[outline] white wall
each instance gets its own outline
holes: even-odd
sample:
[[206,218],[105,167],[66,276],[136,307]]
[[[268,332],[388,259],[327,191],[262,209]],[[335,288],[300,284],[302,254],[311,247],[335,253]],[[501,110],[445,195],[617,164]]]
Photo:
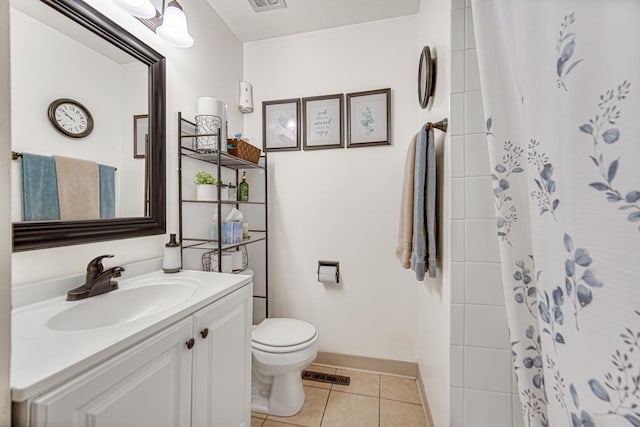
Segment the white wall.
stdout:
[[484,116],[479,81],[471,9],[464,1],[456,0],[452,14],[452,28],[451,159],[451,205],[452,251],[451,274],[451,390],[451,427],[516,427],[522,425],[516,388],[512,381],[511,356],[501,277]]
[[[114,3],[101,0],[87,0],[92,5],[165,56],[167,65],[167,149],[167,232],[178,232],[177,181],[177,112],[182,111],[189,116],[194,117],[197,96],[215,96],[229,102],[229,131],[234,132],[242,128],[241,113],[237,110],[238,83],[242,78],[242,45],[229,30],[205,0],[193,0],[182,4],[188,19],[190,31],[195,40],[195,45],[188,49],[173,48],[160,41],[157,36],[132,17],[119,9]],[[116,265],[161,256],[164,244],[168,240],[166,235],[146,237],[16,253],[12,254],[13,284],[18,285],[37,280],[83,272],[90,257],[110,253],[117,255],[108,265]]]
[[9,372],[11,348],[10,336],[11,320],[10,314],[11,306],[11,261],[10,253],[11,248],[10,205],[10,176],[9,172],[10,152],[10,97],[9,6],[9,2],[0,2],[0,172],[0,224],[0,285],[0,427],[8,427],[10,423],[10,399]]
[[[457,160],[451,156],[449,137],[436,130],[436,136],[439,166],[438,178],[440,203],[439,214],[440,245],[439,246],[442,269],[438,281],[427,281],[419,286],[416,301],[418,317],[417,324],[417,359],[429,402],[432,418],[436,427],[449,427],[449,401],[448,397],[449,381],[449,338],[450,258],[451,244],[449,222],[450,213],[449,204],[450,189],[448,177],[453,163]],[[417,22],[418,30],[419,49],[428,44],[437,57],[437,77],[433,103],[430,108],[420,110],[417,127],[429,121],[436,121],[449,116],[450,73],[451,25],[451,2],[438,0],[422,0]],[[414,59],[417,67],[418,53]]]
[[122,66],[123,96],[121,100],[122,122],[122,131],[121,140],[123,144],[120,161],[121,167],[117,173],[117,177],[120,183],[120,192],[116,196],[116,200],[120,207],[119,216],[125,217],[136,216],[144,216],[145,182],[145,158],[134,158],[134,129],[133,116],[148,114],[148,68],[141,63],[135,62]]
[[[400,193],[406,149],[412,136],[417,130],[416,68],[419,54],[417,16],[399,18],[254,42],[245,44],[245,79],[253,83],[255,112],[245,115],[245,133],[255,145],[262,145],[261,102],[268,100],[304,97],[392,87],[392,145],[362,148],[269,153],[269,300],[271,316],[291,316],[309,321],[319,329],[321,351],[412,361],[416,360],[417,313],[415,300],[422,285],[415,281],[413,273],[402,269],[394,255],[397,242]],[[317,284],[317,260],[339,260],[343,283],[338,287]]]

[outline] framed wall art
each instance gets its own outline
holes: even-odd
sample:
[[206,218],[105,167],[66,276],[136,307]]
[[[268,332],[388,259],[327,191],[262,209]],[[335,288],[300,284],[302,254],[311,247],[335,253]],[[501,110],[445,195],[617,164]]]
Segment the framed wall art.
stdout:
[[344,96],[341,94],[303,98],[302,105],[304,129],[303,140],[303,150],[309,150],[339,148],[344,148],[343,127],[343,103]]
[[390,131],[390,100],[391,88],[384,89],[350,93],[346,95],[347,105],[347,147],[349,148],[391,144]]
[[267,152],[272,151],[295,151],[300,150],[300,99],[285,99],[287,100],[265,101],[262,104],[263,122],[263,151]]
[[134,115],[134,139],[133,144],[134,154],[134,158],[145,158],[146,150],[146,141],[148,138],[149,131],[148,120],[148,115]]

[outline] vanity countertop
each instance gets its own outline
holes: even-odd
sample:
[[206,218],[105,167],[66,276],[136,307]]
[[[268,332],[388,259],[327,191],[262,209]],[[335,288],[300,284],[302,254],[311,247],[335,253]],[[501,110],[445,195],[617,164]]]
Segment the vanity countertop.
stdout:
[[[18,402],[33,398],[70,378],[115,355],[205,306],[251,282],[250,276],[196,271],[183,271],[173,274],[166,274],[161,271],[118,281],[120,289],[80,301],[66,301],[64,295],[16,308],[12,312],[12,337],[11,376],[12,400]],[[183,301],[156,312],[111,325],[79,330],[56,330],[50,327],[50,320],[56,315],[76,306],[144,286],[152,286],[158,283],[169,283],[173,280],[193,288],[193,294]]]

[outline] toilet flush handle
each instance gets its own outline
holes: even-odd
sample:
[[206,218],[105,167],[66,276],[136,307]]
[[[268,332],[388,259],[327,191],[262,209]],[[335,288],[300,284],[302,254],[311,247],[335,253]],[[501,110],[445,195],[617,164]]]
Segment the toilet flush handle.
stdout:
[[200,334],[203,340],[204,339],[208,336],[209,331],[208,328],[204,328],[204,329],[200,331]]

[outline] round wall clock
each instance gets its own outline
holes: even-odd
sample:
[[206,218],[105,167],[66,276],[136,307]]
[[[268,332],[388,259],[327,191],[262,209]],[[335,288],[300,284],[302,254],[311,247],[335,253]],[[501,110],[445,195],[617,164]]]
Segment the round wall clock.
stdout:
[[65,98],[55,99],[49,106],[48,111],[48,116],[50,121],[57,130],[67,136],[75,138],[82,138],[87,136],[92,132],[94,124],[92,116],[87,108],[77,101]]
[[425,46],[422,50],[419,62],[418,77],[418,96],[420,107],[424,109],[428,106],[429,100],[433,95],[435,89],[436,75],[436,60],[435,56],[432,56],[429,46]]

